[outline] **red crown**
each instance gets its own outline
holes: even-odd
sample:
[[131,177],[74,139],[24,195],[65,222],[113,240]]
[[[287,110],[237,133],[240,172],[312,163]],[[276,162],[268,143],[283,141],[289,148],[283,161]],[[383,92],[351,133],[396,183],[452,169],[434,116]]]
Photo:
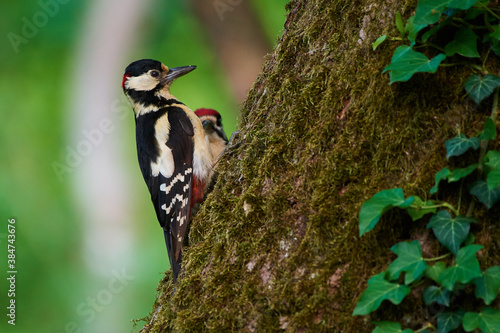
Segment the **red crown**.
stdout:
[[198,117],[207,116],[211,116],[220,117],[220,115],[216,110],[212,109],[202,108],[200,108],[196,110],[195,113]]

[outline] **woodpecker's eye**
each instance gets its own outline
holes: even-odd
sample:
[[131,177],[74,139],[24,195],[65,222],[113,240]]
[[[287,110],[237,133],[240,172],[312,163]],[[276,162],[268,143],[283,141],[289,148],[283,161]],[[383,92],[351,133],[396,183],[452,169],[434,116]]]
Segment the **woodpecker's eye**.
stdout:
[[159,71],[154,70],[150,72],[150,75],[155,78],[158,78],[160,75]]

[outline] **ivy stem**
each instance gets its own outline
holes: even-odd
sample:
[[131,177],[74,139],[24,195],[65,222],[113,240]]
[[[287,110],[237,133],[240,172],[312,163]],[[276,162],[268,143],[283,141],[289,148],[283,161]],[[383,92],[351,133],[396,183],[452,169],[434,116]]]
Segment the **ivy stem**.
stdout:
[[411,204],[410,207],[412,207],[416,209],[429,209],[440,208],[445,207],[451,210],[455,215],[459,215],[459,211],[450,204],[446,202],[443,202],[435,205],[421,206]]
[[424,258],[424,261],[428,262],[437,261],[445,258],[449,256],[452,253],[447,253],[447,254],[440,256],[432,258]]
[[434,48],[444,53],[445,51],[445,49],[435,44],[427,42],[425,46],[429,46]]
[[435,329],[435,327],[430,323],[426,323],[428,324],[424,327],[422,327],[422,328],[415,331],[413,332],[415,333],[419,333],[425,331],[429,329]]
[[[488,146],[489,140],[483,140],[482,142],[481,140],[480,148],[478,172],[479,173],[478,177],[481,178],[483,174],[483,165],[482,163]],[[496,88],[494,92],[492,110],[490,116],[494,123],[495,122],[498,110],[499,88]],[[474,208],[475,204],[475,200],[472,200],[468,208],[466,217],[470,217],[472,215]]]
[[456,216],[460,215],[459,211],[452,206],[451,204],[445,202],[440,205],[444,207],[445,207],[451,210]]
[[488,6],[480,2],[477,2],[476,4],[482,7],[489,13],[494,16],[498,19],[500,19],[500,16],[496,15]]

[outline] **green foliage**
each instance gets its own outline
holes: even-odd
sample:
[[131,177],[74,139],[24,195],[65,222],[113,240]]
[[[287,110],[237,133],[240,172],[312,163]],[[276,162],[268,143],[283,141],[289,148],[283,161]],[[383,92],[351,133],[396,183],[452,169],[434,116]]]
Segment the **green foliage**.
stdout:
[[399,257],[393,261],[387,269],[386,279],[390,281],[398,279],[401,272],[405,272],[405,284],[408,285],[422,277],[427,265],[422,255],[422,250],[418,241],[415,240],[411,242],[402,242],[395,245],[390,249]]
[[411,289],[409,287],[395,283],[391,283],[384,278],[385,272],[382,272],[372,277],[368,282],[368,287],[362,294],[353,312],[353,315],[365,315],[379,308],[383,300],[388,300],[394,304],[398,304],[410,293]]
[[439,282],[438,278],[442,271],[446,270],[446,265],[443,261],[438,261],[436,264],[432,265],[428,265],[425,271],[424,270],[424,275],[428,278],[429,278],[436,282]]
[[441,333],[446,333],[458,328],[461,325],[463,316],[463,311],[458,312],[442,311],[444,312],[440,312],[437,316],[437,322],[438,332]]
[[435,187],[431,188],[430,193],[433,194],[437,193],[439,184],[441,180],[446,180],[449,182],[455,182],[467,176],[477,169],[479,164],[475,163],[476,164],[472,164],[465,168],[459,168],[451,170],[445,167],[435,175]]
[[476,222],[477,220],[460,215],[455,218],[452,218],[449,212],[445,210],[441,210],[436,214],[432,216],[428,225],[427,228],[432,228],[437,239],[447,248],[453,253],[457,254],[461,243],[466,239],[469,233],[470,223]]
[[425,72],[434,73],[440,64],[447,56],[443,54],[440,54],[429,60],[425,54],[415,51],[409,46],[404,45],[397,48],[392,58],[392,62],[382,72],[390,71],[390,75],[391,83],[398,81],[404,82],[410,79],[416,72]]
[[433,200],[429,200],[424,202],[420,197],[416,196],[414,196],[414,202],[408,207],[407,211],[408,213],[411,217],[413,221],[415,221],[421,218],[425,215],[431,213],[436,213],[437,208],[436,207],[435,203]]
[[360,236],[373,229],[373,228],[379,220],[382,214],[394,207],[406,208],[413,202],[414,198],[412,197],[405,199],[401,188],[395,188],[397,189],[384,190],[376,194],[369,200],[365,202],[361,208],[360,216],[359,217],[360,221],[359,225],[360,229]]
[[373,44],[372,42],[372,46],[373,50],[376,50],[379,45],[386,40],[387,36],[385,35],[380,36]]
[[462,27],[456,31],[454,39],[445,46],[445,52],[446,56],[450,57],[458,53],[459,54],[465,57],[479,58],[480,56],[477,50],[477,43],[478,37],[470,28]]
[[476,285],[476,297],[482,298],[487,305],[490,305],[493,300],[497,297],[500,286],[500,266],[493,266],[488,269],[482,273],[482,276],[475,279],[474,282]]
[[483,248],[481,245],[469,245],[460,249],[457,254],[455,264],[441,272],[438,279],[441,284],[450,291],[454,289],[455,283],[459,282],[463,284],[467,284],[474,279],[481,276],[481,272],[478,261],[475,255],[477,251]]
[[445,306],[449,306],[450,292],[450,291],[442,287],[432,285],[423,290],[423,297],[426,305],[429,306],[433,303],[435,302],[437,303]]
[[500,188],[497,187],[493,189],[490,189],[486,181],[483,180],[479,180],[473,183],[472,183],[469,189],[469,193],[473,195],[480,201],[490,210],[496,202],[500,199]]
[[471,138],[467,138],[462,132],[457,137],[450,139],[445,142],[445,146],[447,151],[446,158],[448,159],[453,156],[459,156],[465,153],[468,149],[473,148],[471,149],[477,150],[480,145],[480,139],[475,137]]
[[474,101],[478,104],[493,93],[495,89],[500,86],[500,77],[493,75],[488,74],[483,77],[476,75],[471,76],[466,82],[464,86],[465,90]]
[[401,325],[398,323],[386,321],[381,321],[383,322],[373,322],[378,326],[371,332],[374,333],[410,333],[414,332],[413,330],[409,329],[402,330]]
[[[475,238],[471,231],[471,223],[479,223],[477,219],[470,216],[471,208],[466,216],[459,213],[462,196],[473,196],[490,209],[500,200],[500,152],[495,150],[487,151],[488,141],[496,139],[495,117],[497,112],[500,77],[492,74],[485,68],[487,53],[479,52],[478,44],[487,44],[494,54],[500,55],[500,17],[487,6],[488,1],[466,0],[419,0],[415,15],[409,18],[405,24],[401,15],[396,15],[395,23],[400,36],[392,39],[408,39],[410,44],[396,47],[390,63],[383,72],[390,71],[390,83],[407,81],[417,72],[435,73],[439,66],[457,64],[445,64],[444,60],[455,59],[476,71],[480,71],[480,75],[472,75],[463,86],[466,92],[477,105],[494,94],[491,117],[486,118],[482,131],[472,138],[461,133],[445,142],[446,161],[453,157],[460,157],[470,150],[479,150],[478,161],[461,168],[445,167],[435,174],[435,184],[430,190],[431,195],[438,195],[440,182],[445,180],[449,183],[461,181],[457,209],[450,203],[433,199],[424,201],[418,196],[405,197],[402,189],[382,190],[362,205],[359,218],[360,235],[372,230],[383,214],[393,207],[398,207],[407,211],[413,221],[421,220],[428,214],[432,214],[427,225],[441,245],[451,252],[436,258],[423,258],[421,244],[416,240],[399,242],[390,249],[398,256],[388,267],[385,273],[379,273],[370,279],[368,288],[361,296],[354,314],[366,314],[377,309],[390,292],[398,295],[397,302],[401,302],[408,289],[399,289],[405,287],[394,283],[404,271],[404,285],[411,290],[425,282],[425,288],[420,292],[426,305],[431,306],[434,302],[447,308],[436,315],[437,329],[431,326],[431,330],[446,333],[462,327],[468,331],[479,328],[485,332],[500,332],[500,311],[487,308],[478,313],[472,312],[466,313],[450,296],[456,288],[461,289],[469,285],[475,285],[475,296],[484,300],[485,305],[490,305],[497,298],[500,285],[500,266],[493,266],[482,272],[476,254],[484,246],[474,243]],[[373,332],[402,332],[400,324],[391,322],[376,322],[377,327]],[[389,37],[385,35],[376,41],[377,46]],[[429,331],[430,326],[425,326],[417,332]],[[480,16],[486,25],[478,26]],[[480,66],[473,62],[482,57]],[[444,45],[436,45],[444,40],[448,41]],[[451,262],[443,261],[451,255]],[[462,191],[466,182],[468,191]],[[430,266],[428,261],[438,261]],[[467,179],[475,177],[473,183]],[[434,52],[425,52],[432,48]],[[428,54],[434,55],[430,60]]]
[[[499,21],[500,17],[496,15],[491,19],[490,11],[481,1],[473,0],[420,0],[417,6],[415,15],[410,17],[405,24],[401,15],[397,13],[395,21],[401,39],[407,39],[411,45],[402,45],[396,48],[390,64],[382,72],[390,71],[390,83],[408,81],[415,73],[422,72],[434,73],[442,65],[448,65],[443,63],[445,59],[457,56],[468,58],[480,58],[481,56],[478,50],[478,41],[488,45],[496,54],[500,54],[500,26]],[[482,72],[487,74],[484,78],[474,74],[466,83],[465,90],[478,105],[483,99],[489,96],[498,85],[499,76],[488,75],[483,63]],[[440,46],[432,43],[433,39],[440,40],[440,34],[444,27],[452,27],[453,39],[445,45]],[[429,60],[425,53],[414,50],[422,47],[426,47],[436,49],[439,53]],[[472,21],[482,15],[487,23],[484,27],[477,27]],[[376,42],[377,47],[386,37],[382,39],[378,38]],[[443,34],[448,38],[451,31],[447,30]],[[470,64],[471,67],[478,69],[478,65]],[[419,39],[419,34],[424,32]]]
[[[491,118],[492,117],[488,117],[485,122],[484,129],[483,127],[483,132],[481,133],[480,138],[481,141],[486,140],[494,140],[496,137],[496,126],[494,122]],[[491,151],[494,152],[496,151]]]
[[500,185],[500,152],[496,151],[489,151],[485,156],[484,161],[486,176],[486,180],[488,187],[488,189],[492,190],[496,188]]
[[472,331],[477,328],[480,328],[483,332],[494,333],[500,333],[500,311],[488,307],[479,313],[471,312],[466,313],[463,318],[462,321],[464,329],[468,332]]

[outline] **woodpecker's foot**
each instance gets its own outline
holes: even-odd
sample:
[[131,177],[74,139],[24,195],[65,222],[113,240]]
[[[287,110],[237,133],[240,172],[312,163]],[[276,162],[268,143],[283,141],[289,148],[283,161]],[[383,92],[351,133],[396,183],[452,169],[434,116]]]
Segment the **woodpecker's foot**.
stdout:
[[[229,142],[227,148],[226,146],[226,150],[229,149],[233,149],[239,146],[241,143],[239,139],[239,135],[241,134],[241,131],[236,131],[232,133],[229,139]],[[236,140],[238,142],[233,142]]]

